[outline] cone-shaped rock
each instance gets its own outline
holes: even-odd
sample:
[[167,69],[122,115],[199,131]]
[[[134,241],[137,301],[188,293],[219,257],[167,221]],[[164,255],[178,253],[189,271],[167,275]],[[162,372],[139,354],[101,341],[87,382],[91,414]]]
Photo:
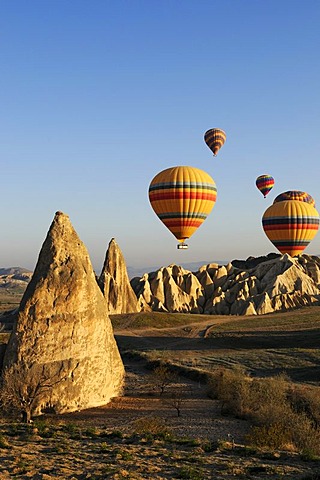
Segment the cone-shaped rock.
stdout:
[[114,337],[111,323],[107,311],[107,306],[97,282],[86,248],[77,235],[67,215],[57,212],[42,247],[34,273],[22,299],[18,315],[5,355],[4,366],[23,364],[28,369],[38,366],[47,378],[47,382],[53,385],[47,395],[42,395],[34,413],[40,413],[44,406],[49,406],[59,413],[83,409],[108,403],[112,397],[119,395],[123,384],[124,368]]
[[130,283],[124,258],[122,253],[114,238],[110,242],[107,250],[104,264],[98,282],[101,289],[106,300],[108,308],[108,312],[111,314],[132,313],[140,311],[137,297]]

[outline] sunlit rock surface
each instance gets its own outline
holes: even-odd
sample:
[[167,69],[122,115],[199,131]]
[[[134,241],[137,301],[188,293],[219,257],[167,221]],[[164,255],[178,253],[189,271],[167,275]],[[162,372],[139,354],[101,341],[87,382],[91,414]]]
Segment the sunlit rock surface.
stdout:
[[107,303],[108,311],[110,314],[133,313],[140,311],[140,307],[136,296],[131,286],[127,271],[125,260],[121,251],[114,238],[110,242],[107,250],[104,264],[99,278],[98,283],[102,291]]
[[9,341],[4,360],[4,366],[9,366],[14,363],[30,366],[39,365],[44,371],[49,383],[55,384],[49,393],[37,406],[37,413],[49,406],[58,413],[83,409],[108,403],[112,397],[116,396],[121,392],[124,375],[124,369],[114,337],[111,323],[108,315],[106,302],[97,283],[87,250],[75,231],[67,215],[57,211],[42,247],[34,273],[22,299],[18,315]]
[[235,260],[227,265],[210,264],[202,266],[197,272],[191,272],[176,265],[164,267],[155,272],[147,273],[142,277],[132,279],[131,284],[143,309],[148,307],[155,311],[180,312],[228,315],[257,315],[296,308],[307,305],[318,304],[320,297],[320,259],[316,256],[303,255],[293,258],[288,255],[269,254],[268,256],[255,258],[251,257],[245,261]]

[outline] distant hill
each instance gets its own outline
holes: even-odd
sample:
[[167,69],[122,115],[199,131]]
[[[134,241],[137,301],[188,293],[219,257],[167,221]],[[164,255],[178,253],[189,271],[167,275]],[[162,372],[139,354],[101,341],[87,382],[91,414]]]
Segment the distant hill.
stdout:
[[18,275],[28,273],[33,273],[29,270],[24,268],[18,267],[10,267],[6,268],[0,268],[0,276],[5,275]]
[[9,267],[7,268],[0,268],[0,311],[8,310],[16,307],[20,302],[22,296],[32,276],[32,272],[24,268],[18,267]]

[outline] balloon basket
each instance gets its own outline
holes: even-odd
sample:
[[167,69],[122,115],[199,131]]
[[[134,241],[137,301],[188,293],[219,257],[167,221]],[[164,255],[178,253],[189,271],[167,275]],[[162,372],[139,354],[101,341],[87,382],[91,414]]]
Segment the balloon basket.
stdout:
[[188,249],[188,245],[184,243],[181,243],[177,245],[177,249]]

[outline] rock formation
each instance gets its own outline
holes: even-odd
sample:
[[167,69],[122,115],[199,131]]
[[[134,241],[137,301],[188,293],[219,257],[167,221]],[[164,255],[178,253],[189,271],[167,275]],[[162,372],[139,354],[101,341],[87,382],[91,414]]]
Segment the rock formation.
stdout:
[[98,283],[102,291],[107,303],[109,314],[134,313],[140,311],[138,304],[137,298],[131,286],[127,271],[126,264],[122,253],[114,238],[112,238],[109,244],[101,274],[99,278]]
[[59,413],[83,409],[108,403],[110,399],[120,393],[124,376],[124,369],[114,337],[111,323],[108,315],[106,302],[97,283],[87,250],[73,228],[67,215],[57,211],[42,247],[34,273],[22,299],[17,318],[9,341],[4,360],[4,367],[21,365],[26,372],[37,369],[52,387],[46,395],[42,395],[34,413],[39,413],[46,407],[50,407]]
[[156,311],[232,315],[257,315],[295,308],[307,305],[318,304],[320,297],[320,257],[304,255],[293,258],[286,254],[282,256],[275,254],[271,254],[265,257],[250,258],[245,261],[236,260],[224,266],[213,264],[204,265],[198,271],[193,273],[177,265],[173,265],[131,280],[131,284],[138,298],[140,305],[146,305]]
[[24,269],[20,269],[16,267],[8,269],[3,269],[5,268],[0,269],[0,285],[0,294],[2,290],[3,291],[14,294],[14,293],[21,294],[23,293],[32,276],[32,272],[30,272]]

